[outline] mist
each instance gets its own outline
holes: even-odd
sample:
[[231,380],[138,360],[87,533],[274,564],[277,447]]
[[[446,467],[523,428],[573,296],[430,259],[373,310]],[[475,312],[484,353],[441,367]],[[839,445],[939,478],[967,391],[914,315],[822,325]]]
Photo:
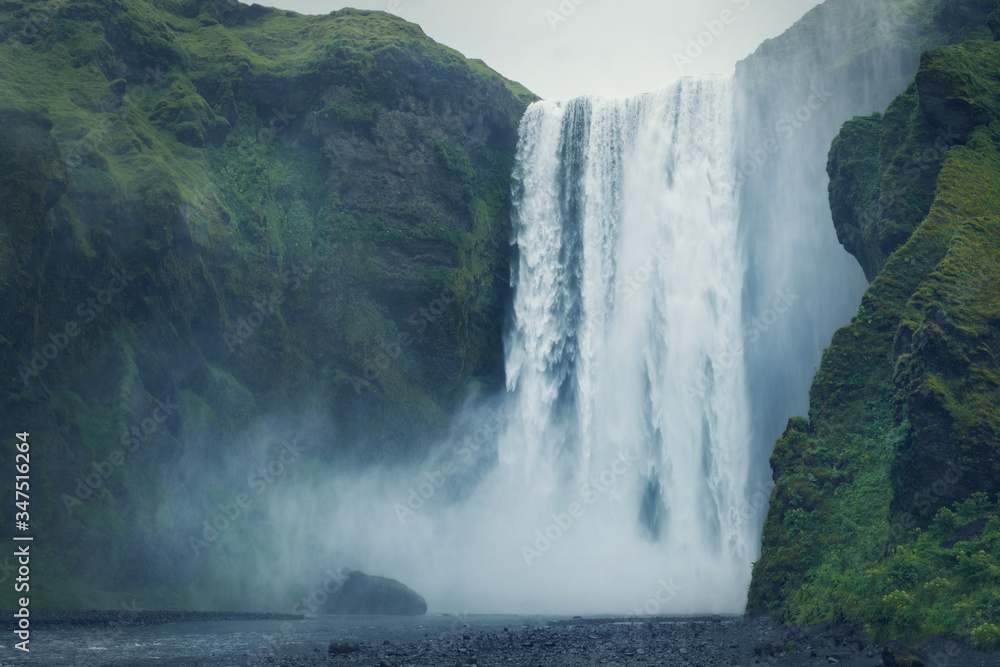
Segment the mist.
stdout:
[[[506,392],[469,396],[446,437],[425,443],[426,456],[415,462],[372,456],[349,462],[328,455],[338,435],[317,412],[265,417],[225,447],[190,434],[182,456],[168,465],[157,521],[170,527],[171,543],[149,545],[170,582],[201,586],[194,608],[252,607],[321,613],[322,585],[343,567],[400,580],[424,596],[432,613],[613,614],[742,613],[771,485],[768,457],[789,416],[807,414],[808,387],[834,330],[849,321],[867,284],[859,267],[838,242],[827,204],[825,164],[828,146],[844,120],[883,108],[913,74],[917,62],[888,46],[861,62],[848,59],[857,26],[874,20],[887,44],[898,26],[893,14],[844,0],[819,7],[821,32],[804,37],[814,57],[787,59],[763,49],[738,65],[736,75],[688,77],[646,96],[535,103],[524,116],[514,179],[513,297],[506,327]],[[216,451],[239,451],[239,457],[217,457]]]

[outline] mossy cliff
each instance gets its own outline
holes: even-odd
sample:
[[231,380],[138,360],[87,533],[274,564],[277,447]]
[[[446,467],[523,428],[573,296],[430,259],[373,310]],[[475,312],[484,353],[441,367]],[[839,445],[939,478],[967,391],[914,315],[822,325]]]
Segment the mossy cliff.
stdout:
[[[170,530],[171,518],[156,509],[166,482],[157,473],[202,446],[201,461],[223,461],[232,436],[262,416],[323,417],[322,440],[310,456],[322,462],[415,455],[419,436],[439,431],[472,389],[502,387],[502,328],[509,286],[509,183],[520,117],[533,95],[484,66],[428,39],[419,27],[384,13],[347,10],[314,17],[231,2],[182,0],[7,0],[0,14],[0,357],[0,416],[9,442],[18,430],[32,433],[32,520],[45,560],[46,577],[38,582],[35,604],[100,606],[85,581],[121,589],[150,577],[146,541],[130,532],[138,523],[149,537]],[[94,496],[78,507],[81,480],[100,474]],[[13,508],[12,477],[4,483],[4,503]]]
[[[835,330],[853,317],[867,284],[854,258],[838,248],[826,187],[826,163],[831,144],[846,120],[884,110],[914,80],[922,53],[937,46],[973,38],[991,38],[986,18],[997,6],[996,0],[829,0],[817,5],[780,36],[766,41],[736,66],[740,219],[746,261],[741,304],[745,331],[754,332],[744,348],[752,423],[750,484],[755,490],[767,486],[771,475],[767,461],[791,414],[806,415],[809,389],[815,369]],[[777,294],[798,295],[793,314],[762,328]],[[759,500],[746,499],[750,513],[767,510]]]
[[767,610],[786,622],[844,621],[863,625],[879,639],[915,639],[937,633],[960,637],[986,648],[1000,648],[1000,382],[1000,80],[1000,45],[990,40],[973,40],[924,52],[913,84],[882,113],[848,122],[832,146],[829,161],[831,207],[841,242],[856,256],[872,283],[851,323],[836,333],[812,385],[808,418],[791,419],[771,458],[776,483],[764,529],[762,554],[754,569],[748,608],[752,612]]

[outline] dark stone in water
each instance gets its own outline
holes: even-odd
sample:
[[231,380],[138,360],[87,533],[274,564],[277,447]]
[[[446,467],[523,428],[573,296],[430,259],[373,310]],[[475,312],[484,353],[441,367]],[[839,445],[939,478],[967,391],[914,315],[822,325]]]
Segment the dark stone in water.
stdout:
[[328,650],[329,655],[341,655],[356,652],[361,650],[360,644],[355,643],[330,643]]
[[330,595],[323,611],[328,614],[413,615],[426,614],[427,606],[424,598],[400,582],[389,578],[368,575],[359,571],[350,571],[340,588]]

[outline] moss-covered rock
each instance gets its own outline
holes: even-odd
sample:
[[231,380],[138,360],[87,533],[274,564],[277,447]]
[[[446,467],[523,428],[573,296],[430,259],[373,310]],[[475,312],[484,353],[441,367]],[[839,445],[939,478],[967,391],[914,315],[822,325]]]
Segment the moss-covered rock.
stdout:
[[886,260],[911,234],[928,213],[944,156],[952,146],[965,143],[973,128],[989,123],[1000,115],[1000,98],[994,74],[1000,63],[990,41],[969,41],[958,46],[937,48],[924,53],[914,84],[890,105],[886,113],[852,120],[845,125],[832,147],[828,166],[831,205],[838,236],[845,248],[856,256],[870,282],[883,269]]
[[[223,461],[235,433],[265,415],[320,415],[329,426],[314,457],[322,461],[417,456],[422,439],[446,427],[447,417],[476,387],[502,387],[502,326],[509,282],[509,181],[520,117],[533,95],[484,66],[430,40],[419,27],[385,13],[344,10],[317,17],[231,2],[104,0],[43,4],[10,0],[0,18],[0,274],[5,307],[0,318],[0,421],[34,431],[34,517],[52,574],[32,601],[47,606],[93,605],[111,590],[168,585],[178,591],[208,574],[168,567],[171,554],[156,539],[185,529],[157,508],[168,483],[156,475],[197,454],[202,460]],[[125,464],[87,485],[96,466],[132,448]],[[177,401],[181,407],[150,429],[160,403]]]
[[809,420],[793,420],[771,456],[776,482],[765,526],[761,559],[755,563],[748,607],[752,611],[768,610],[783,620],[804,623],[835,621],[863,624],[880,639],[912,640],[932,634],[958,635],[985,647],[1000,616],[1000,561],[995,543],[1000,522],[1000,389],[996,351],[1000,343],[1000,103],[995,75],[1000,48],[990,40],[934,49],[923,56],[915,83],[881,115],[851,120],[834,143],[829,160],[831,205],[842,242],[860,260],[872,282],[852,323],[836,333],[811,387]]

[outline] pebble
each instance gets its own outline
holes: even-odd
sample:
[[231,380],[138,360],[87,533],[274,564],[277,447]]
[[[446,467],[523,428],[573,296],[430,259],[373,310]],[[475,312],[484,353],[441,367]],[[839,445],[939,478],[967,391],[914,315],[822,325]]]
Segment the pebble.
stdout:
[[[436,632],[429,636],[391,634],[392,644],[381,632],[365,635],[366,641],[331,640],[320,652],[311,647],[298,654],[265,653],[250,661],[244,652],[207,657],[198,661],[199,667],[230,667],[267,664],[282,667],[327,667],[337,665],[356,665],[366,667],[610,667],[660,666],[665,667],[748,667],[754,665],[781,667],[834,664],[846,667],[884,667],[883,648],[855,629],[830,624],[810,628],[778,626],[766,618],[714,617],[685,618],[667,617],[641,617],[628,619],[575,619],[522,626],[518,633],[497,624],[488,629]],[[957,648],[940,640],[938,645],[928,645],[927,655],[947,654],[952,665],[964,667],[1000,667],[1000,655],[980,653],[963,644]],[[80,627],[102,620],[103,615],[38,614],[51,627],[65,626]],[[180,620],[197,620],[185,613],[142,612],[131,618],[135,625],[146,625]],[[218,620],[212,614],[200,620]]]
[[[819,664],[828,664],[828,657],[847,667],[883,667],[881,652],[871,641],[849,629],[830,627],[819,629],[791,629],[777,626],[764,617],[755,619],[726,617],[689,619],[645,617],[636,619],[574,619],[570,621],[554,621],[534,627],[524,626],[516,634],[504,629],[471,631],[441,636],[436,639],[433,649],[420,650],[428,644],[394,645],[401,655],[391,663],[396,667],[436,667],[440,666],[477,667],[633,667],[654,665],[666,667],[739,667],[745,665],[766,665],[776,667],[799,667],[817,664],[817,658],[809,658],[813,651],[819,655]],[[312,655],[288,656],[277,664],[281,667],[318,667],[322,665],[381,665],[390,657],[383,646],[377,642],[362,646],[360,651],[334,655],[322,662]],[[845,646],[858,647],[858,651],[843,658]]]

